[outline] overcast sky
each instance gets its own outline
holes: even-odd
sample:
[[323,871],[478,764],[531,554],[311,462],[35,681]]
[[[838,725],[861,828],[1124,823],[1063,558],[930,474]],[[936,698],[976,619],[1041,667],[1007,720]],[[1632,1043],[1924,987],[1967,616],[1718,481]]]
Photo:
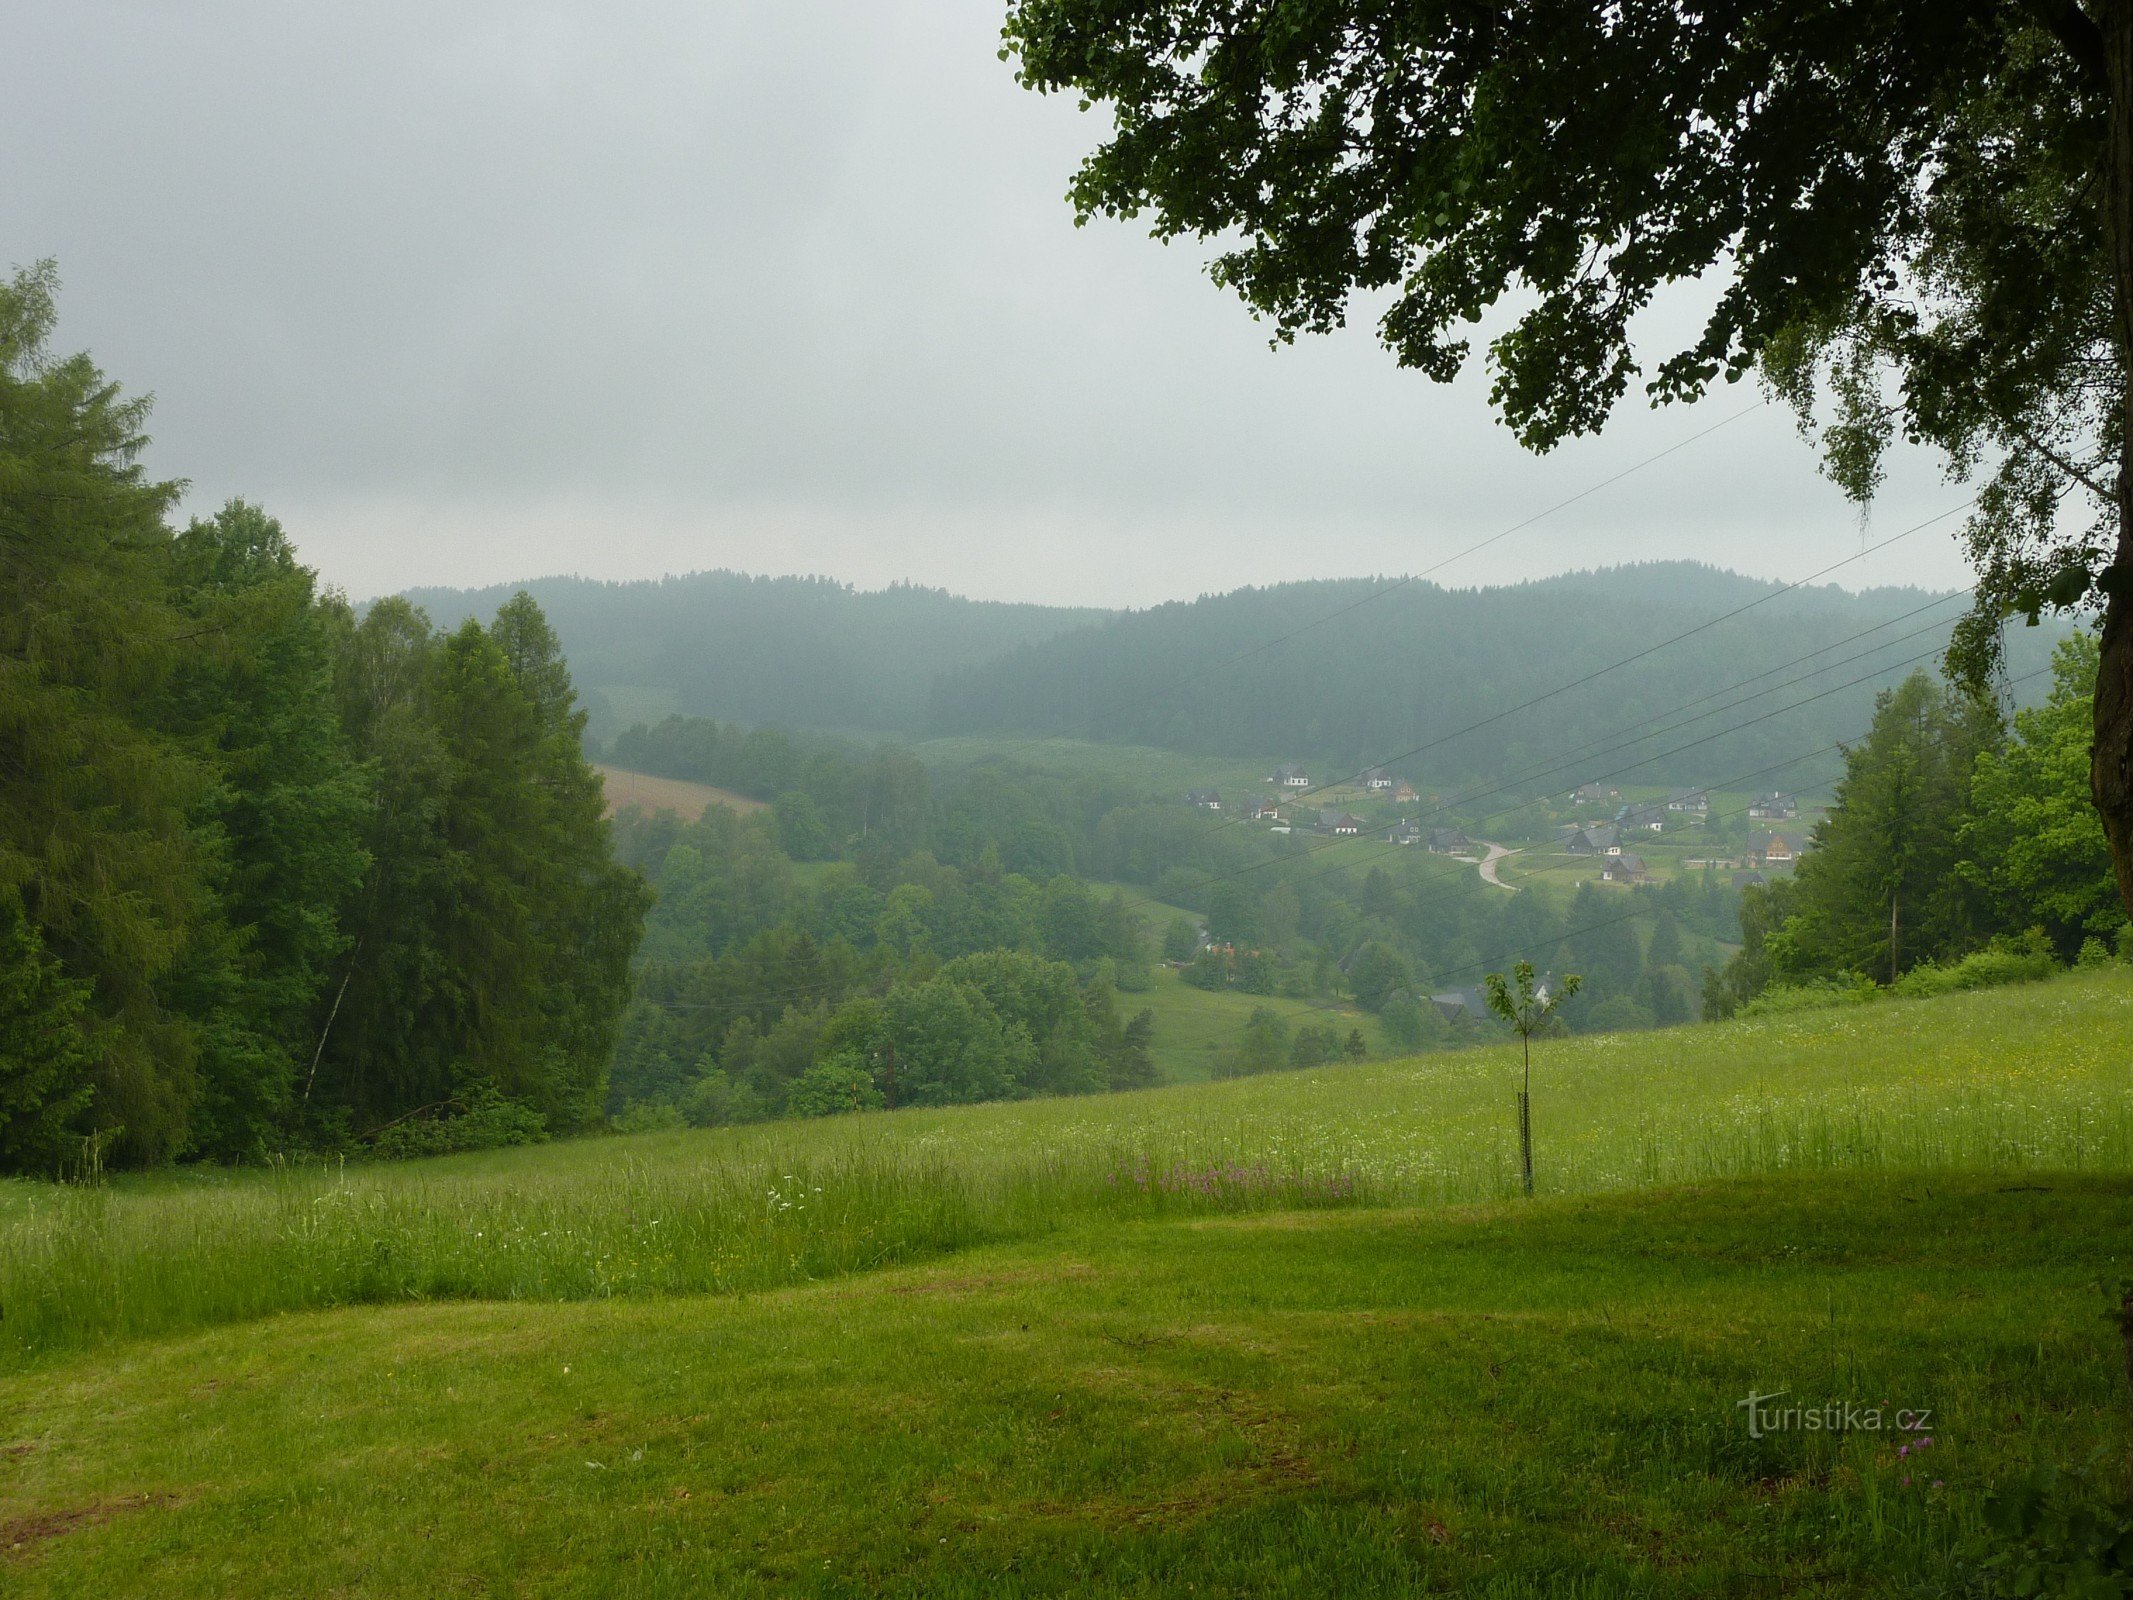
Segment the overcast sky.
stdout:
[[[1075,229],[1062,193],[1102,121],[1019,89],[997,55],[1001,0],[653,0],[600,4],[69,3],[13,7],[0,64],[0,265],[59,258],[63,341],[156,398],[154,469],[191,480],[195,510],[243,493],[281,516],[310,562],[361,597],[419,583],[484,583],[566,571],[619,579],[713,567],[828,573],[869,586],[906,578],[985,597],[1129,605],[1293,577],[1416,572],[1757,402],[1747,385],[1655,414],[1635,398],[1602,438],[1529,458],[1490,415],[1480,366],[1449,388],[1396,369],[1367,326],[1283,350],[1202,272],[1203,254],[1118,223]],[[1437,575],[1455,585],[1682,554],[1795,579],[1860,549],[1863,530],[1781,413],[1763,409]],[[1966,583],[1950,521],[1836,575],[1847,582]],[[1900,461],[1866,538],[1884,537],[1963,500],[1922,457]],[[1660,336],[1694,321],[1688,295],[1652,316]]]

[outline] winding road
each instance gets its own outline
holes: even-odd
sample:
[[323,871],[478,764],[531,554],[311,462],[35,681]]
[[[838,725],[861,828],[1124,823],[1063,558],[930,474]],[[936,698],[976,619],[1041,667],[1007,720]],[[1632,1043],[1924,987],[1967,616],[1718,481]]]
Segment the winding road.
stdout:
[[1487,854],[1477,863],[1480,879],[1497,887],[1515,892],[1517,886],[1503,882],[1498,875],[1498,865],[1501,860],[1519,852],[1496,844],[1485,842]]

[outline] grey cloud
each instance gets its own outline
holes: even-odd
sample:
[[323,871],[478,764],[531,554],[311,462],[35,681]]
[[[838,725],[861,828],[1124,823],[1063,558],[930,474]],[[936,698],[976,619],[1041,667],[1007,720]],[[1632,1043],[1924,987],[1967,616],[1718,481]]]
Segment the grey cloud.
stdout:
[[[621,577],[711,565],[923,580],[982,594],[1134,603],[1281,577],[1417,569],[1749,403],[1737,389],[1690,411],[1626,411],[1608,435],[1534,461],[1490,419],[1481,372],[1446,390],[1394,369],[1364,328],[1282,352],[1201,274],[1199,255],[1114,224],[1074,229],[1062,192],[1099,122],[1018,89],[997,57],[997,0],[631,5],[131,5],[82,0],[19,20],[0,74],[0,138],[12,153],[0,259],[58,255],[67,283],[63,331],[129,385],[158,391],[156,468],[193,479],[200,504],[242,491],[279,511],[322,571],[360,591],[571,570]],[[1784,417],[1756,415],[1443,577],[1476,582],[1614,560],[1685,554],[1794,577],[1858,547],[1860,533]],[[1901,462],[1876,525],[1888,530],[1959,500],[1922,460]],[[1938,532],[1858,579],[1963,582],[1951,542]],[[1654,320],[1685,326],[1689,296]]]

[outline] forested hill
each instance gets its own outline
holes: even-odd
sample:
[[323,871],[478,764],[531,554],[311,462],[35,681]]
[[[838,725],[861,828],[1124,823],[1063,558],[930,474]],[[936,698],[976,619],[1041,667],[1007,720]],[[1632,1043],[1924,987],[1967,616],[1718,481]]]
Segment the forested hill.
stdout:
[[405,596],[448,630],[465,617],[487,617],[521,587],[533,594],[562,641],[597,735],[609,738],[622,727],[677,711],[744,722],[840,729],[918,732],[936,676],[1096,621],[1108,613],[1083,609],[977,601],[907,584],[869,592],[820,577],[766,577],[717,571],[622,584],[562,576],[477,590],[419,589]]
[[[1856,735],[1870,719],[1874,691],[1900,681],[1915,657],[1931,666],[1965,600],[1912,588],[1852,592],[1816,586],[1776,595],[1777,585],[1685,561],[1576,573],[1499,588],[1454,591],[1417,581],[1368,599],[1386,580],[1340,580],[1251,588],[1121,615],[942,676],[931,707],[934,733],[1069,735],[1223,754],[1274,754],[1355,767],[1430,746],[1406,766],[1434,783],[1519,776],[1609,734],[1701,701],[1696,710],[1722,712],[1636,749],[1644,757],[1734,726],[1735,731],[1622,775],[1632,782],[1710,783]],[[2064,628],[2029,630],[2010,629],[2010,676],[2038,673]],[[1459,732],[1575,680],[1590,680],[1469,734]],[[1798,786],[1835,771],[1827,760],[1817,770],[1772,773],[1772,783]],[[1674,644],[1663,643],[1759,599],[1755,608]],[[2043,677],[2032,676],[2015,691],[2026,703],[2043,695]]]

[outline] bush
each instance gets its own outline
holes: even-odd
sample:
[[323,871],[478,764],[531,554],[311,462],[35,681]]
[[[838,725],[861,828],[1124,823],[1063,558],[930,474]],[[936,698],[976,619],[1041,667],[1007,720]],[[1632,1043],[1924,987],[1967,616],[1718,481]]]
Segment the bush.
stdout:
[[800,1116],[825,1116],[883,1107],[884,1098],[867,1063],[854,1052],[839,1052],[812,1066],[793,1083],[788,1098],[789,1111]]
[[1181,973],[1181,981],[1204,990],[1215,991],[1228,987],[1228,970],[1225,958],[1216,950],[1211,947],[1201,950],[1196,958]]
[[2058,965],[2049,953],[2000,949],[1989,949],[1975,953],[1948,967],[1925,963],[1899,978],[1889,991],[1900,998],[1918,998],[2037,980],[2053,975]]
[[1652,1011],[1627,995],[1615,995],[1599,1001],[1588,1014],[1586,1024],[1590,1031],[1603,1032],[1634,1031],[1648,1029],[1656,1025],[1656,1019]]
[[2025,1482],[1989,1494],[1982,1508],[1983,1533],[1969,1551],[1987,1593],[2089,1600],[2133,1594],[2133,1502],[2103,1500],[2079,1471],[2063,1474],[2049,1465],[2037,1469]]
[[1827,1009],[1870,1002],[1878,998],[1881,992],[1871,980],[1859,975],[1851,975],[1843,979],[1813,979],[1794,984],[1772,984],[1737,1012],[1742,1018]]
[[1197,931],[1193,923],[1184,917],[1175,917],[1166,927],[1162,942],[1164,959],[1181,965],[1192,959],[1197,943]]
[[683,1091],[678,1100],[679,1113],[689,1125],[702,1128],[765,1120],[771,1114],[762,1096],[743,1083],[737,1083],[725,1069],[713,1068],[698,1078]]
[[1320,1027],[1306,1026],[1299,1029],[1294,1036],[1290,1049],[1289,1066],[1295,1069],[1305,1069],[1325,1064],[1341,1057],[1343,1045],[1339,1030],[1329,1025]]
[[369,1141],[371,1153],[388,1158],[405,1158],[501,1148],[545,1142],[549,1136],[545,1118],[538,1112],[485,1086],[454,1103],[464,1108],[456,1114],[413,1116],[374,1132]]
[[616,1131],[626,1134],[679,1130],[689,1125],[679,1108],[665,1102],[632,1102],[611,1120]]

